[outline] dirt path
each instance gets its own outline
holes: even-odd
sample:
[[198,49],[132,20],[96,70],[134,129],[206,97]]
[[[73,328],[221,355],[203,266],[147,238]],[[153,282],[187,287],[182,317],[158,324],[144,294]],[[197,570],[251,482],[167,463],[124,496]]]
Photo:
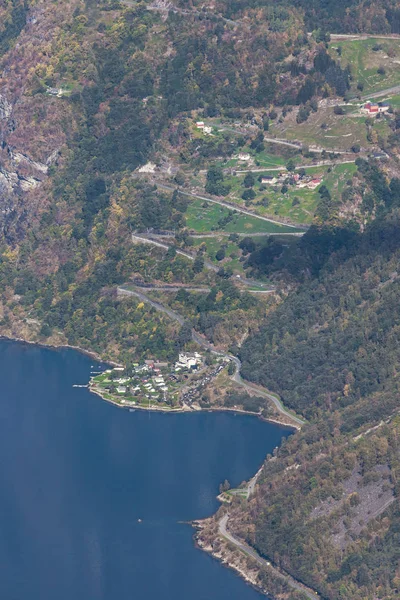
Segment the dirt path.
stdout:
[[[378,39],[389,39],[400,40],[400,34],[330,34],[331,41],[348,40],[355,40]],[[311,32],[307,35],[311,36]]]

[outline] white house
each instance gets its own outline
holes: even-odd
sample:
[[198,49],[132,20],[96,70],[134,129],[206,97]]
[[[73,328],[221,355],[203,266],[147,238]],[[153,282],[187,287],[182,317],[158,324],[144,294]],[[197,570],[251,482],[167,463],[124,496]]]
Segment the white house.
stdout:
[[184,353],[180,353],[178,362],[175,365],[175,371],[179,368],[183,368],[190,369],[202,363],[201,355],[196,352],[192,354]]

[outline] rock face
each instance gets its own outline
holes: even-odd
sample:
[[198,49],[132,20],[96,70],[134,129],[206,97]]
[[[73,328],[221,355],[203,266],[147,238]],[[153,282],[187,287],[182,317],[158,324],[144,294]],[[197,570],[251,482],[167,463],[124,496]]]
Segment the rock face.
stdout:
[[0,95],[0,119],[8,121],[8,120],[11,116],[12,112],[12,106],[5,96]]
[[73,130],[74,122],[69,104],[65,99],[52,97],[41,91],[36,89],[39,70],[47,68],[52,58],[51,48],[56,44],[62,27],[70,19],[77,4],[75,0],[68,2],[61,0],[56,3],[35,3],[27,2],[28,10],[25,27],[18,34],[18,41],[10,45],[10,49],[0,57],[0,228],[9,243],[17,241],[24,230],[37,215],[46,203],[38,200],[51,196],[39,190],[47,181],[49,167],[57,162],[62,148],[69,134]]

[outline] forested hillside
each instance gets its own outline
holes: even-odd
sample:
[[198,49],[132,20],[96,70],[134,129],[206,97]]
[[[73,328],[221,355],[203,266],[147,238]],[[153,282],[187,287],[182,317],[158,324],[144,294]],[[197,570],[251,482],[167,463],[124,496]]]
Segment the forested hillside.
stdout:
[[[210,116],[231,110],[268,106],[273,102],[294,102],[303,88],[307,70],[304,66],[291,72],[289,58],[297,55],[301,64],[311,63],[315,54],[322,51],[317,42],[307,39],[302,13],[295,8],[253,7],[240,22],[221,17],[218,12],[199,14],[197,10],[165,13],[143,3],[125,5],[112,0],[55,2],[12,0],[3,7],[0,55],[2,77],[0,84],[0,189],[2,204],[1,225],[2,333],[56,342],[65,341],[117,355],[136,344],[127,341],[122,310],[109,289],[137,273],[144,274],[144,264],[130,244],[130,232],[148,227],[185,229],[185,204],[177,202],[176,196],[133,181],[130,174],[156,151],[161,137],[172,140],[176,148],[188,136],[184,121],[189,110],[198,109]],[[109,328],[108,316],[101,317],[104,293],[113,305],[119,329]],[[322,90],[326,82],[323,72],[316,71],[313,90]],[[182,265],[168,277],[181,279],[185,270]],[[334,67],[335,76],[347,78],[339,67]],[[135,340],[142,328],[130,327]],[[92,327],[98,310],[99,326]],[[155,347],[162,347],[164,331]]]
[[[312,419],[326,410],[345,409],[344,428],[350,430],[358,423],[383,416],[397,405],[397,365],[399,361],[398,331],[399,315],[398,299],[399,289],[398,271],[400,228],[398,212],[381,221],[375,222],[366,232],[347,239],[347,244],[332,254],[319,274],[301,286],[282,303],[256,335],[247,340],[242,349],[243,372],[247,377],[281,393],[284,402]],[[370,413],[351,415],[350,405],[374,393],[382,393],[386,396],[393,390],[392,402],[379,406],[369,400]]]
[[[269,7],[295,7],[304,12],[306,25],[308,32],[317,29],[337,33],[353,33],[357,32],[378,33],[400,33],[400,16],[398,4],[395,0],[373,3],[363,0],[346,0],[338,2],[337,0],[325,0],[321,1],[315,0],[297,0],[293,3],[289,0],[281,0],[274,2],[267,0],[237,0],[226,5],[223,1],[216,4],[223,14],[237,17],[251,8],[268,6]],[[181,0],[181,6],[187,3]]]
[[347,235],[345,244],[336,248],[322,266],[316,255],[318,267],[269,317],[265,325],[245,342],[241,351],[245,376],[278,392],[287,404],[306,416],[310,423],[281,450],[276,461],[266,463],[262,482],[254,499],[245,513],[238,511],[236,527],[259,551],[331,600],[344,597],[354,599],[397,598],[399,593],[399,488],[398,483],[400,458],[399,433],[400,392],[398,383],[399,347],[399,289],[398,268],[400,256],[399,236],[400,216],[396,210],[375,221],[364,233]]
[[[156,3],[107,0],[7,0],[0,8],[0,334],[44,343],[73,344],[125,363],[139,357],[173,358],[191,339],[192,325],[210,341],[242,357],[244,376],[280,394],[284,402],[309,420],[266,465],[260,486],[248,505],[234,507],[232,520],[237,531],[263,554],[329,599],[392,600],[399,597],[399,426],[398,417],[400,205],[398,96],[375,119],[363,112],[363,95],[397,89],[398,39],[391,34],[400,32],[400,12],[396,0],[295,1],[279,0]],[[178,291],[164,300],[189,321],[182,327],[137,299],[118,296],[117,286],[138,279],[146,284],[176,284]],[[360,63],[352,66],[353,48],[329,45],[329,32],[390,34],[391,45],[374,41],[358,48]],[[167,242],[133,243],[132,234],[166,231]],[[195,296],[178,287],[202,285],[204,294]],[[365,80],[359,72],[364,59],[370,70]],[[225,405],[235,406],[239,395],[230,395]]]

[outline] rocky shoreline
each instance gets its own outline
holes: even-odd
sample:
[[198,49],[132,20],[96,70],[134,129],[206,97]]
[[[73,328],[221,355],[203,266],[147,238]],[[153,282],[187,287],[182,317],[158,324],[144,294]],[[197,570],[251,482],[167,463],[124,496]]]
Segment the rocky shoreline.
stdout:
[[[306,598],[310,600],[318,600],[318,594],[272,564],[268,561],[257,555],[257,553],[242,540],[234,536],[231,542],[220,530],[220,524],[228,519],[227,508],[221,507],[215,515],[206,519],[193,521],[192,525],[196,530],[194,537],[196,546],[209,554],[223,565],[235,571],[245,582],[253,587],[259,592],[267,596],[271,600],[302,600]],[[232,537],[228,532],[227,536]]]
[[[255,588],[257,591],[267,595],[270,592],[262,586],[259,580],[259,569],[254,562],[252,567],[243,555],[226,541],[215,533],[215,539],[219,542],[216,548],[212,543],[203,539],[202,534],[209,529],[210,525],[215,524],[215,516],[207,519],[193,521],[192,526],[197,530],[194,536],[195,546],[206,552],[221,563],[222,565],[231,569],[245,581],[249,585]],[[280,600],[277,596],[275,600]]]

